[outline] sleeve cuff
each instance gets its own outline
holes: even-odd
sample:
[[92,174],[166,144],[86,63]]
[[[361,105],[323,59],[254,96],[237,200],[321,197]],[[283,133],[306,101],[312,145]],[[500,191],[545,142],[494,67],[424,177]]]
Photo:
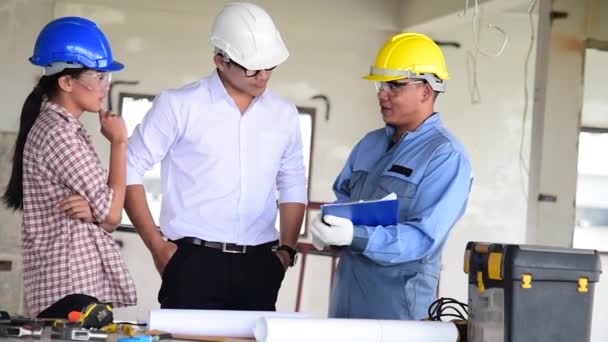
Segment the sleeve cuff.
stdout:
[[279,192],[279,204],[288,203],[298,203],[307,204],[307,200],[306,187],[301,188],[303,189],[288,189],[290,190],[284,189]]
[[114,197],[114,192],[112,188],[108,187],[102,191],[94,198],[90,204],[92,210],[92,214],[95,221],[100,223],[105,221],[110,212],[112,201]]
[[353,226],[353,238],[352,242],[350,246],[351,250],[358,252],[362,252],[366,249],[369,239],[369,235],[367,230],[365,226]]
[[136,170],[131,167],[127,166],[126,173],[126,185],[143,184],[143,175],[140,175]]

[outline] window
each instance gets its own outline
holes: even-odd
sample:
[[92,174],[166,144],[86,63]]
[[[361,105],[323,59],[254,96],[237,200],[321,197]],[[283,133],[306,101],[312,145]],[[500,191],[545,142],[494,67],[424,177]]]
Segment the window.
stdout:
[[[129,137],[131,136],[135,128],[142,120],[145,115],[151,107],[154,99],[152,95],[121,93],[119,97],[120,113],[125,121]],[[160,164],[157,164],[149,171],[144,175],[144,187],[146,191],[147,202],[156,224],[159,225],[159,218],[162,196],[162,191],[160,177]],[[132,226],[132,223],[124,211],[121,224]]]
[[[130,137],[135,128],[141,121],[152,105],[155,96],[141,94],[121,93],[119,97],[120,113],[124,120]],[[162,198],[162,190],[160,174],[160,162],[144,175],[144,186],[149,207],[156,224],[158,225]],[[303,142],[303,155],[307,178],[310,178],[310,167],[311,163],[315,108],[299,108],[301,133]],[[127,215],[124,212],[121,224],[131,226],[132,224]],[[301,235],[306,235],[306,222],[304,222],[300,231]],[[276,226],[278,230],[280,219],[277,214]]]
[[[315,120],[314,119],[316,110],[314,108],[302,107],[297,107],[300,115],[300,127],[303,146],[303,158],[305,169],[305,174],[308,180],[308,190],[310,187],[310,173],[312,156],[314,125]],[[305,213],[304,219],[300,231],[300,236],[303,237],[307,235],[307,229],[308,213]],[[278,211],[275,223],[275,227],[278,231],[280,228],[280,214]]]
[[608,149],[608,102],[606,101],[604,72],[608,66],[608,52],[589,48],[585,52],[583,103],[581,115],[581,127],[579,135],[578,154],[578,171],[576,201],[575,226],[573,240],[573,247],[594,249],[608,251],[608,160],[606,153]]
[[582,128],[579,137],[578,175],[576,199],[576,223],[573,246],[579,248],[608,249],[608,160],[605,156],[608,149],[608,129]]

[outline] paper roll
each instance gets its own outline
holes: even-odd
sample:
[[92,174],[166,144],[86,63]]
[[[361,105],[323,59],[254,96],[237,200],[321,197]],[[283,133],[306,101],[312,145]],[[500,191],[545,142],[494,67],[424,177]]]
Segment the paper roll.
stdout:
[[296,318],[265,317],[257,320],[254,332],[255,337],[258,342],[308,342],[312,341],[319,342],[401,342],[405,341],[412,342],[425,342],[429,341],[440,342],[456,342],[458,338],[458,332],[456,326],[449,322],[427,321],[368,320],[358,319],[318,319]]
[[252,338],[256,321],[263,317],[273,317],[302,318],[307,316],[301,313],[289,313],[258,311],[198,310],[159,309],[150,311],[148,329],[160,331],[175,334],[207,336],[234,337]]

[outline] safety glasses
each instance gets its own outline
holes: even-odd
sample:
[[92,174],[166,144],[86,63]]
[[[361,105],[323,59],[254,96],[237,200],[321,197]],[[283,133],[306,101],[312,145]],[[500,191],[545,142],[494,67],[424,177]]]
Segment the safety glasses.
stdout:
[[392,95],[396,94],[406,87],[410,85],[417,84],[422,84],[427,83],[423,80],[416,80],[418,81],[402,82],[393,81],[385,82],[374,82],[377,92],[379,93],[383,90],[387,91]]
[[[235,62],[231,60],[230,59],[229,63],[234,65],[241,69],[244,73],[246,77],[254,77],[259,74],[259,72],[262,70],[250,70]],[[271,71],[275,69],[276,67],[275,65],[275,67],[264,69],[263,70],[267,71]]]
[[91,91],[106,89],[111,82],[111,73],[107,72],[102,72],[88,71],[81,74],[78,78],[73,79],[84,87]]

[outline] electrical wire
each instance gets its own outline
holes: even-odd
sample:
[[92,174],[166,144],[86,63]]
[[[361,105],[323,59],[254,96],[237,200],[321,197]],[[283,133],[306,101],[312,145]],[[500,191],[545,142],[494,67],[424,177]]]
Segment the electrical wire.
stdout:
[[[474,0],[472,25],[474,38],[475,40],[476,51],[481,54],[490,57],[499,57],[503,53],[507,46],[509,37],[506,31],[501,28],[497,25],[491,24],[487,24],[487,29],[492,30],[502,36],[502,40],[501,47],[494,53],[483,50],[480,46],[480,33],[479,28],[481,21],[481,17],[479,7],[479,0]],[[469,6],[469,0],[465,0],[465,6],[464,10],[460,16],[466,16]]]
[[[478,68],[477,63],[477,58],[479,53],[476,48],[474,53],[471,50],[467,50],[466,55],[467,82],[470,98],[471,104],[477,104],[481,103],[481,93],[478,84],[478,77],[477,72]],[[466,17],[469,7],[469,0],[465,0],[465,6],[463,12],[458,15],[461,17]],[[477,37],[473,38],[477,41]]]
[[475,12],[473,20],[473,29],[476,45],[476,50],[483,55],[490,57],[499,57],[503,53],[506,48],[508,41],[508,34],[502,29],[498,25],[489,24],[487,25],[488,29],[492,29],[502,35],[503,39],[502,45],[497,52],[493,53],[482,50],[480,46],[480,38],[479,25],[482,17],[478,13],[478,2],[479,1],[475,0]]
[[454,318],[460,320],[467,320],[468,316],[468,305],[457,300],[452,298],[445,297],[441,297],[435,301],[429,306],[428,311],[428,315],[427,320],[436,321],[441,321],[445,318]]
[[[469,81],[469,90],[472,104],[477,104],[481,103],[481,93],[478,84],[478,63],[477,63],[479,54],[490,57],[499,57],[505,51],[509,37],[505,30],[494,24],[488,24],[487,28],[494,31],[502,36],[502,40],[501,47],[495,52],[487,52],[480,47],[480,32],[479,28],[481,23],[482,16],[480,15],[479,4],[479,0],[474,0],[472,25],[475,47],[474,52],[468,51],[467,56],[466,64]],[[465,6],[463,12],[458,15],[462,17],[466,16],[469,9],[469,0],[465,0]]]
[[477,69],[477,59],[478,53],[474,53],[469,50],[466,54],[466,65],[468,78],[467,79],[468,83],[468,87],[472,104],[477,104],[481,102],[481,95],[480,90],[478,84]]
[[[524,106],[521,125],[521,131],[519,151],[519,161],[520,167],[524,174],[524,180],[529,174],[529,169],[526,163],[524,154],[525,134],[528,110],[530,99],[528,83],[528,75],[529,63],[536,39],[533,13],[537,0],[531,0],[527,10],[530,28],[530,39],[524,63],[524,73],[523,77],[524,89]],[[526,185],[522,183],[524,195],[527,195]]]

